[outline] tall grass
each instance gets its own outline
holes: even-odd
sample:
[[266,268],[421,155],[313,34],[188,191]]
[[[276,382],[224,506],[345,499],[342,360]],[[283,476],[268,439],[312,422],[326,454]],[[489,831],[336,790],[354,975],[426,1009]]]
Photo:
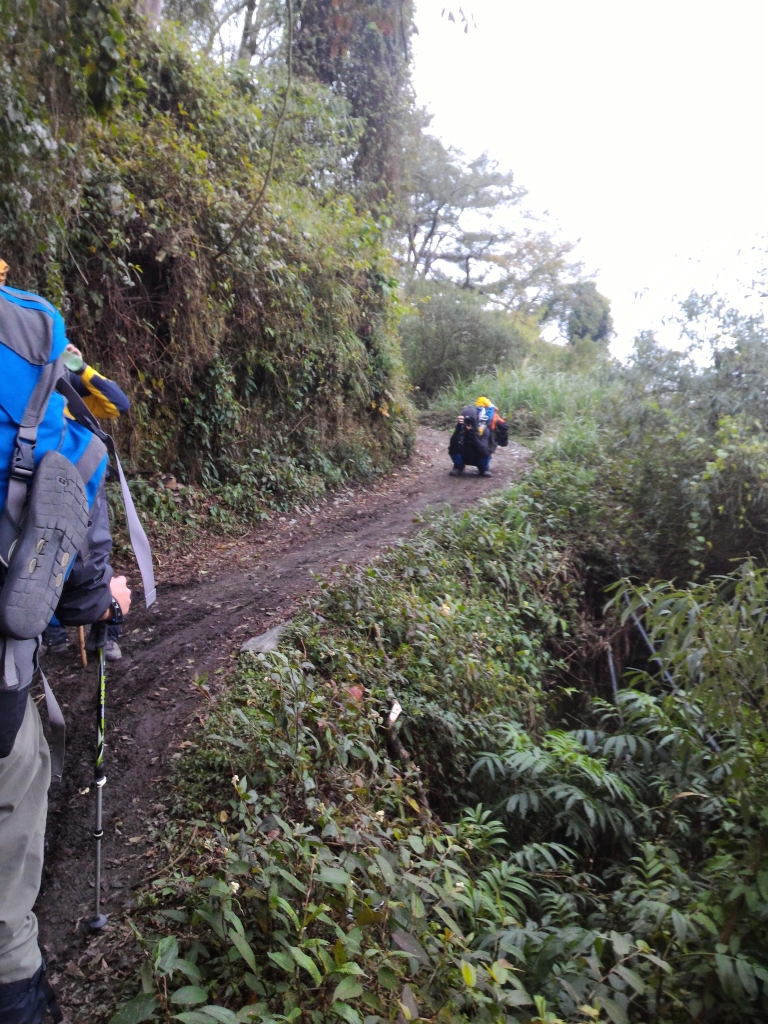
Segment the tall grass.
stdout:
[[517,370],[498,370],[480,375],[469,381],[454,381],[437,396],[430,409],[431,418],[438,423],[448,425],[461,407],[476,400],[479,395],[486,395],[493,400],[500,412],[507,420],[513,433],[523,437],[532,438],[543,434],[552,426],[563,421],[590,421],[607,399],[614,386],[609,368],[598,366],[582,372],[552,371],[539,365],[529,365]]

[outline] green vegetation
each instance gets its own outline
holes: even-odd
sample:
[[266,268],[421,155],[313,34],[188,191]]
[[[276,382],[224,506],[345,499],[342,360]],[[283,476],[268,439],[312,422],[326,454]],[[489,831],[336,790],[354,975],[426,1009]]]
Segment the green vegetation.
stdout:
[[404,315],[400,323],[403,357],[420,401],[440,394],[442,407],[447,400],[440,391],[452,380],[470,381],[479,370],[518,365],[530,351],[538,345],[539,327],[535,321],[526,323],[502,310],[486,308],[483,298],[472,292],[444,281],[426,284],[420,283],[413,288],[411,297],[412,311]]
[[565,296],[564,307],[567,318],[567,334],[569,342],[573,344],[587,339],[596,342],[608,341],[614,333],[609,301],[598,292],[593,281],[581,281],[572,285]]
[[[11,284],[40,291],[65,309],[73,340],[134,399],[120,439],[132,455],[135,491],[152,525],[227,526],[318,495],[328,486],[381,473],[409,452],[414,427],[403,358],[434,422],[447,426],[464,403],[486,392],[534,451],[527,479],[462,515],[436,517],[413,542],[330,581],[295,621],[279,653],[243,657],[198,731],[179,750],[165,821],[153,838],[167,853],[166,870],[141,890],[133,920],[137,963],[97,1012],[120,1024],[151,1020],[376,1024],[386,1021],[531,1024],[739,1024],[768,1016],[768,849],[765,537],[768,533],[768,336],[763,322],[692,296],[681,328],[698,346],[675,354],[643,335],[627,367],[609,362],[610,306],[571,259],[571,246],[522,213],[523,190],[484,155],[470,160],[431,137],[409,91],[410,2],[170,0],[167,19],[155,31],[129,0],[39,0],[38,4],[0,3],[4,59],[0,71],[0,253],[11,265]],[[556,324],[567,346],[545,345],[539,333]],[[639,638],[639,616],[659,653],[655,660]]]
[[[327,487],[384,472],[411,450],[413,422],[398,333],[404,297],[410,305],[402,327],[413,382],[430,395],[449,380],[512,364],[536,342],[541,323],[558,321],[569,334],[576,293],[589,296],[578,328],[589,336],[603,308],[602,339],[609,330],[606,302],[570,259],[571,246],[525,215],[516,228],[498,229],[498,217],[520,207],[525,191],[484,156],[469,161],[428,134],[424,114],[415,109],[409,82],[411,4],[395,0],[360,3],[171,0],[158,27],[149,26],[143,12],[156,13],[155,0],[43,0],[38,4],[0,3],[4,58],[0,78],[0,250],[10,267],[9,284],[39,292],[64,309],[71,338],[94,366],[115,379],[132,397],[132,410],[117,429],[122,450],[129,453],[136,494],[155,533],[178,523],[221,528],[315,497]],[[162,485],[171,474],[173,495]]]
[[[361,126],[328,88],[307,77],[293,83],[288,97],[282,51],[258,78],[240,65],[225,67],[195,52],[169,25],[152,34],[128,3],[2,5],[6,62],[0,75],[0,250],[11,267],[9,284],[42,292],[65,309],[71,337],[97,367],[118,381],[132,397],[134,407],[119,432],[139,474],[173,473],[182,484],[204,489],[195,506],[220,520],[227,509],[247,519],[264,507],[284,505],[348,478],[364,478],[389,467],[409,450],[412,426],[396,331],[398,285],[383,226],[356,199],[351,162],[361,140]],[[70,60],[58,62],[48,43],[64,34]],[[150,516],[157,501],[141,487]]]
[[594,363],[581,373],[578,368],[581,361],[572,350],[538,345],[535,351],[535,358],[524,362],[519,370],[488,372],[466,381],[457,381],[441,392],[429,407],[428,418],[446,426],[454,424],[456,411],[482,394],[491,396],[507,419],[513,432],[530,443],[548,428],[562,429],[564,421],[569,429],[576,429],[591,423],[610,388],[611,372],[608,367],[595,367]]
[[[246,656],[177,770],[178,792],[163,839],[172,864],[194,819],[193,852],[142,892],[140,906],[141,989],[115,1018],[116,1023],[170,1013],[184,1021],[379,1021],[420,1018],[447,1022],[725,1022],[762,1021],[768,1010],[768,833],[766,688],[768,574],[754,540],[764,528],[760,487],[765,431],[760,414],[766,345],[758,325],[729,313],[709,367],[661,350],[646,337],[628,369],[512,371],[471,383],[469,393],[487,390],[540,432],[529,477],[468,513],[436,517],[416,539],[364,568],[351,568],[323,587],[275,655]],[[675,565],[679,582],[620,584],[615,555],[642,580]],[[660,661],[650,660],[631,615],[642,615]],[[722,578],[711,570],[735,550],[743,564]],[[389,717],[396,700],[404,710],[396,726]],[[615,666],[618,688],[610,680],[608,650]]]
[[518,367],[526,354],[542,355],[541,327],[556,325],[561,335],[589,363],[614,335],[609,302],[582,273],[582,266],[572,259],[573,246],[553,233],[548,224],[524,208],[525,189],[515,183],[512,173],[504,173],[484,154],[473,161],[426,133],[424,116],[416,112],[405,123],[404,140],[405,154],[404,185],[407,196],[396,213],[402,232],[398,252],[411,309],[400,324],[404,356],[413,384],[432,400],[450,381],[465,381],[491,369]]

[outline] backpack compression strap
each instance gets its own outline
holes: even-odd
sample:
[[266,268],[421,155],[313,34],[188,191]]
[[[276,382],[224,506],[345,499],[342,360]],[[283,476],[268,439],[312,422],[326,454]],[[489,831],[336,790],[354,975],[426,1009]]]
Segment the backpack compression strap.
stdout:
[[50,396],[61,373],[61,361],[57,360],[44,366],[39,380],[32,392],[25,408],[17,434],[11,465],[6,501],[0,519],[0,563],[7,568],[12,546],[18,538],[28,491],[35,469],[35,451],[39,425],[45,413]]
[[[43,366],[42,374],[27,403],[17,434],[11,465],[6,501],[0,520],[0,562],[7,569],[12,549],[20,534],[21,523],[28,492],[35,470],[35,452],[38,428],[62,368],[61,359]],[[61,710],[45,677],[41,671],[51,732],[51,758],[52,774],[60,779],[63,769],[65,738],[65,722]],[[19,687],[15,658],[15,639],[5,637],[3,673],[6,686],[13,690]]]
[[[65,377],[60,377],[56,384],[57,390],[65,397],[69,411],[76,420],[92,432],[114,459],[118,470],[130,539],[132,545],[144,586],[146,607],[150,606],[156,598],[156,590],[151,552],[147,537],[137,513],[112,437],[104,432],[80,396]],[[90,459],[90,444],[77,464],[84,463],[81,475],[86,471],[85,465]],[[101,451],[94,446],[94,453]]]

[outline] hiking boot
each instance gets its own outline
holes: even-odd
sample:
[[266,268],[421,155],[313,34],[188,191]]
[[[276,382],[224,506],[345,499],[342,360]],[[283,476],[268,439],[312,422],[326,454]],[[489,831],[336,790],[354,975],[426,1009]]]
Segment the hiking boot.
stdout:
[[68,646],[68,638],[66,629],[60,625],[48,625],[42,634],[42,641],[40,650],[41,654],[61,652]]
[[482,477],[492,477],[492,471],[489,469],[482,469],[478,471],[478,475]]
[[455,477],[461,476],[464,471],[464,467],[463,466],[459,467],[455,467],[450,471],[449,475]]
[[116,640],[112,639],[107,639],[104,649],[104,656],[107,661],[113,662],[121,660],[122,655],[120,647]]

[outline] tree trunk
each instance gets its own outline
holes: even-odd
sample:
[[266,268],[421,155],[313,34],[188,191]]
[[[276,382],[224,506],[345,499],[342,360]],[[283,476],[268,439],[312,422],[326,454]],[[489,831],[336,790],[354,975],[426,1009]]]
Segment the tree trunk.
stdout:
[[144,13],[148,22],[149,26],[153,28],[157,26],[160,20],[162,8],[162,0],[143,0]]
[[256,53],[258,42],[258,37],[264,22],[267,0],[258,0],[258,9],[256,0],[247,0],[245,7],[245,19],[237,59],[250,62]]
[[240,43],[238,51],[237,60],[242,61],[248,60],[253,57],[255,46],[255,41],[252,37],[253,33],[253,17],[256,5],[256,0],[248,0],[245,9],[245,15]]

